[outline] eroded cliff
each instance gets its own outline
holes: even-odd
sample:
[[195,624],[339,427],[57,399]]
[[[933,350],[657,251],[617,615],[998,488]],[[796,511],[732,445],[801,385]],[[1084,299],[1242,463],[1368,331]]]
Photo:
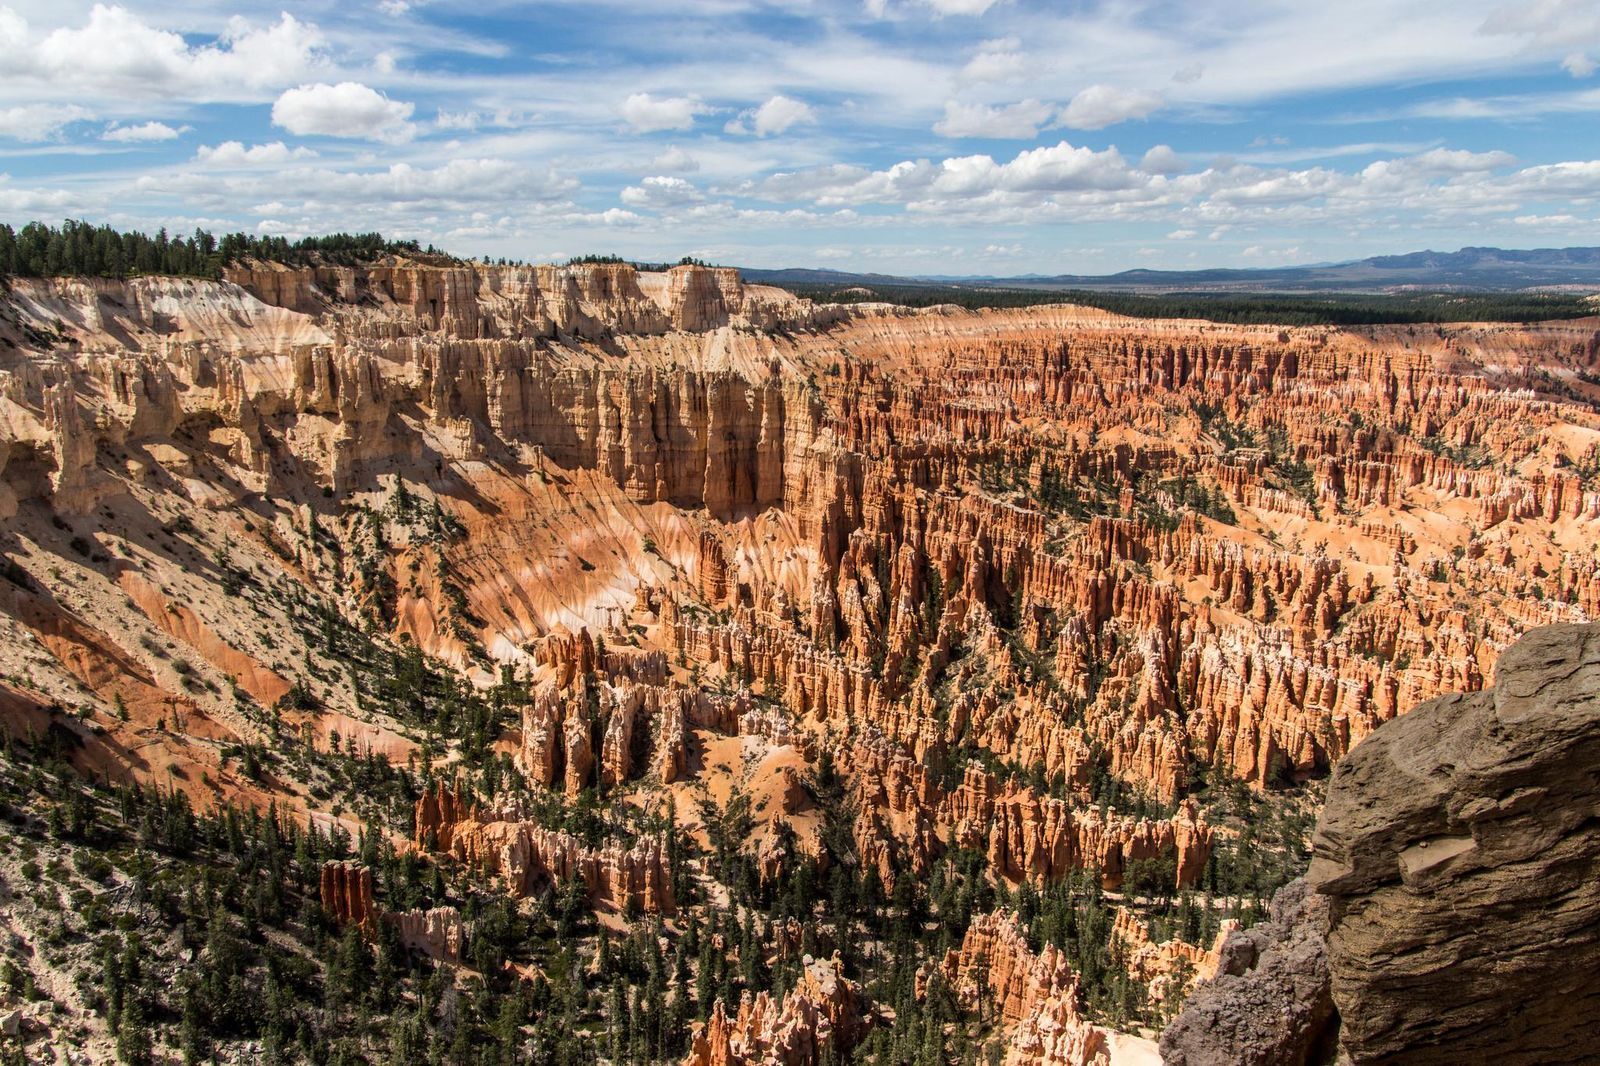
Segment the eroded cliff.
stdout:
[[[69,757],[86,774],[176,788],[196,802],[275,803],[327,831],[381,830],[457,876],[485,876],[530,908],[574,883],[606,915],[677,913],[674,877],[747,879],[769,895],[803,868],[816,886],[844,871],[901,893],[978,855],[987,881],[1047,893],[1088,874],[1140,914],[1182,888],[1212,893],[1244,863],[1238,818],[1221,810],[1234,782],[1261,794],[1324,775],[1379,726],[1444,691],[1482,689],[1505,647],[1530,628],[1600,611],[1600,425],[1595,323],[1353,331],[1137,321],[1067,306],[991,312],[818,307],[705,268],[432,266],[396,261],[356,268],[241,267],[224,283],[166,279],[15,281],[0,314],[0,503],[7,568],[0,585],[7,722],[14,736],[53,723],[77,739]],[[1142,996],[1204,957],[1128,942]],[[328,909],[359,926],[369,896],[331,884]],[[1077,1024],[1062,1001],[1027,1045],[1044,1047]],[[420,916],[418,937],[460,940]]]

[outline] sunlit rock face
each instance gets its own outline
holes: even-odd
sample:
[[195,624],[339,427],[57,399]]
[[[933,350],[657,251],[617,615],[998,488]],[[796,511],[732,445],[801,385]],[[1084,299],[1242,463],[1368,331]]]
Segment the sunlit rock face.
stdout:
[[[1230,832],[1213,814],[1228,789],[1262,793],[1328,773],[1374,730],[1442,693],[1484,690],[1503,650],[1531,628],[1600,613],[1600,431],[1594,323],[1341,330],[1136,320],[1066,305],[1002,311],[818,306],[712,268],[438,266],[396,259],[361,267],[238,266],[224,279],[22,280],[0,302],[0,508],[11,575],[0,581],[0,667],[34,687],[0,689],[8,713],[42,722],[49,706],[82,708],[74,763],[97,778],[157,782],[205,805],[226,798],[359,832],[359,820],[289,774],[246,768],[237,751],[292,743],[411,767],[428,786],[401,841],[428,858],[478,871],[523,901],[575,880],[600,912],[677,914],[665,813],[702,840],[699,802],[749,801],[746,851],[765,883],[829,868],[828,805],[849,804],[848,851],[886,889],[971,851],[999,883],[1047,887],[1086,872],[1109,892],[1136,878],[1195,888]],[[425,653],[478,692],[517,691],[480,744],[503,774],[540,796],[622,802],[652,824],[584,838],[524,807],[456,788],[451,759],[343,667],[324,611],[397,656]],[[1098,1054],[1071,997],[1055,997],[1006,1051],[1054,1062]],[[1123,935],[1152,988],[1173,967],[1211,965],[1202,945],[1145,945],[1130,926]],[[462,942],[449,915],[385,914],[425,953],[458,957]],[[359,874],[329,874],[327,907],[349,924],[372,925]],[[751,1014],[784,1016],[786,998]]]

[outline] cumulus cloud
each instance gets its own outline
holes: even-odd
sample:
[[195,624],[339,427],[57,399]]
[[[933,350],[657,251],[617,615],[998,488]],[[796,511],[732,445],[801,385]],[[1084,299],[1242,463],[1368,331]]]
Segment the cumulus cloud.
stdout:
[[1015,81],[1027,76],[1020,40],[1014,37],[985,40],[979,44],[974,55],[962,69],[960,76],[962,81],[974,83]]
[[305,147],[290,148],[281,141],[246,147],[241,141],[233,140],[213,146],[199,146],[195,157],[195,161],[220,166],[279,165],[298,160],[315,158],[317,153]]
[[1113,149],[1098,151],[1064,142],[1020,152],[1008,161],[982,155],[904,161],[880,170],[842,164],[779,173],[737,189],[743,195],[773,201],[805,201],[824,206],[898,204],[910,215],[951,223],[1037,224],[1055,221],[1167,222],[1169,240],[1218,239],[1232,227],[1323,225],[1333,221],[1369,226],[1423,213],[1434,222],[1531,214],[1523,204],[1600,202],[1600,161],[1548,164],[1505,173],[1512,160],[1506,153],[1435,150],[1373,164],[1354,173],[1323,167],[1292,169],[1223,163],[1197,173],[1159,173],[1161,158],[1135,166]]
[[1145,117],[1160,108],[1165,102],[1160,94],[1152,91],[1122,89],[1097,83],[1079,92],[1062,111],[1058,119],[1061,124],[1074,129],[1095,130],[1126,121]]
[[81,208],[81,203],[69,192],[59,189],[19,188],[11,185],[9,175],[0,172],[0,211],[18,214],[59,215]]
[[651,160],[650,168],[660,171],[686,173],[698,172],[700,164],[696,158],[679,146],[671,146]]
[[924,160],[902,162],[880,172],[842,164],[774,176],[745,190],[771,199],[809,199],[827,205],[885,202],[923,203],[1002,198],[1020,193],[1030,197],[1051,192],[1130,189],[1147,180],[1134,172],[1115,148],[1099,152],[1062,141],[1056,145],[1024,151],[1004,164],[985,154],[948,158],[936,163]]
[[697,202],[703,199],[699,190],[691,183],[681,177],[671,176],[651,176],[643,179],[639,185],[624,188],[619,196],[622,202],[630,207],[651,208],[657,209],[681,206]]
[[624,120],[636,131],[641,133],[689,129],[697,116],[707,113],[711,110],[697,96],[657,97],[647,93],[636,93],[627,97],[620,106],[619,111]]
[[43,36],[34,36],[23,18],[8,9],[0,11],[0,45],[6,50],[9,73],[60,85],[64,81],[78,89],[134,97],[198,94],[210,99],[238,99],[302,79],[323,65],[325,40],[317,27],[284,13],[275,24],[260,26],[235,16],[221,35],[205,45],[191,46],[181,34],[154,27],[122,6],[96,4],[81,28],[58,28]]
[[114,122],[108,125],[101,136],[102,140],[124,143],[159,142],[175,139],[193,128],[187,125],[175,128],[159,121],[148,121],[144,123],[124,126]]
[[763,137],[781,134],[797,125],[815,123],[816,117],[812,108],[804,102],[780,95],[775,95],[756,108],[747,110],[725,125],[725,133]]
[[1436,148],[1408,158],[1405,164],[1421,170],[1437,173],[1472,173],[1503,168],[1516,162],[1515,156],[1500,150],[1484,152]]
[[1168,175],[1182,173],[1187,169],[1187,163],[1168,145],[1158,144],[1146,151],[1138,167],[1147,173]]
[[409,120],[415,107],[411,103],[392,100],[380,92],[360,83],[346,81],[333,85],[322,83],[301,86],[284,92],[272,106],[272,123],[297,135],[319,135],[402,143],[411,139],[416,131]]
[[1007,139],[1031,139],[1037,136],[1040,127],[1049,121],[1056,110],[1053,105],[1030,99],[1000,107],[994,107],[978,104],[964,104],[952,101],[945,104],[945,117],[934,125],[933,130],[941,136],[956,138],[979,137]]
[[75,105],[29,104],[0,109],[0,137],[32,142],[48,140],[58,135],[66,125],[92,117],[86,108]]

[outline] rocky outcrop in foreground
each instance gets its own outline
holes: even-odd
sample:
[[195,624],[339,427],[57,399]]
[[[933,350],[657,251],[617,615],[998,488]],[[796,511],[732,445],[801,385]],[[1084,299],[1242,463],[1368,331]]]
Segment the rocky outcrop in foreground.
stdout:
[[1352,1063],[1421,1064],[1594,1062],[1594,1019],[1600,1016],[1600,698],[1600,624],[1551,626],[1532,632],[1500,656],[1494,689],[1438,698],[1379,728],[1338,766],[1331,781],[1307,880],[1288,885],[1273,903],[1271,922],[1232,935],[1222,947],[1218,979],[1200,988],[1161,1039],[1167,1066],[1208,1066],[1226,1063],[1295,1064],[1332,1061],[1335,1050]]
[[1160,1049],[1164,1066],[1298,1066],[1329,1061],[1337,1035],[1337,1020],[1331,994],[1326,941],[1327,901],[1309,890],[1303,878],[1284,887],[1273,900],[1269,920],[1245,930],[1235,930],[1220,947],[1216,980],[1202,984],[1161,1038]]
[[1335,772],[1316,837],[1310,881],[1333,904],[1328,944],[1334,996],[1343,1019],[1341,1042],[1353,1060],[1425,1065],[1477,1061],[1501,1064],[1593,1062],[1600,1005],[1600,697],[1600,625],[1561,625],[1534,631],[1501,656],[1493,690],[1435,700],[1375,732]]

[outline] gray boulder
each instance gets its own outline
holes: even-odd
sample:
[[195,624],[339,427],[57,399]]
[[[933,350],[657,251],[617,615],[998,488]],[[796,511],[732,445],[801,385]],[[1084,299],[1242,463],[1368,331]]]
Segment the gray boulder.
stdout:
[[1331,903],[1328,956],[1344,1051],[1357,1063],[1431,1064],[1491,1062],[1499,1066],[1593,1062],[1600,1058],[1600,625],[1561,625],[1533,631],[1499,658],[1493,690],[1432,700],[1375,731],[1335,768],[1316,836],[1309,881]]
[[1337,1030],[1324,938],[1328,914],[1327,901],[1310,892],[1303,878],[1287,885],[1273,898],[1269,920],[1245,930],[1236,930],[1225,940],[1217,978],[1198,987],[1161,1037],[1160,1049],[1164,1066],[1303,1066],[1330,1060]]

